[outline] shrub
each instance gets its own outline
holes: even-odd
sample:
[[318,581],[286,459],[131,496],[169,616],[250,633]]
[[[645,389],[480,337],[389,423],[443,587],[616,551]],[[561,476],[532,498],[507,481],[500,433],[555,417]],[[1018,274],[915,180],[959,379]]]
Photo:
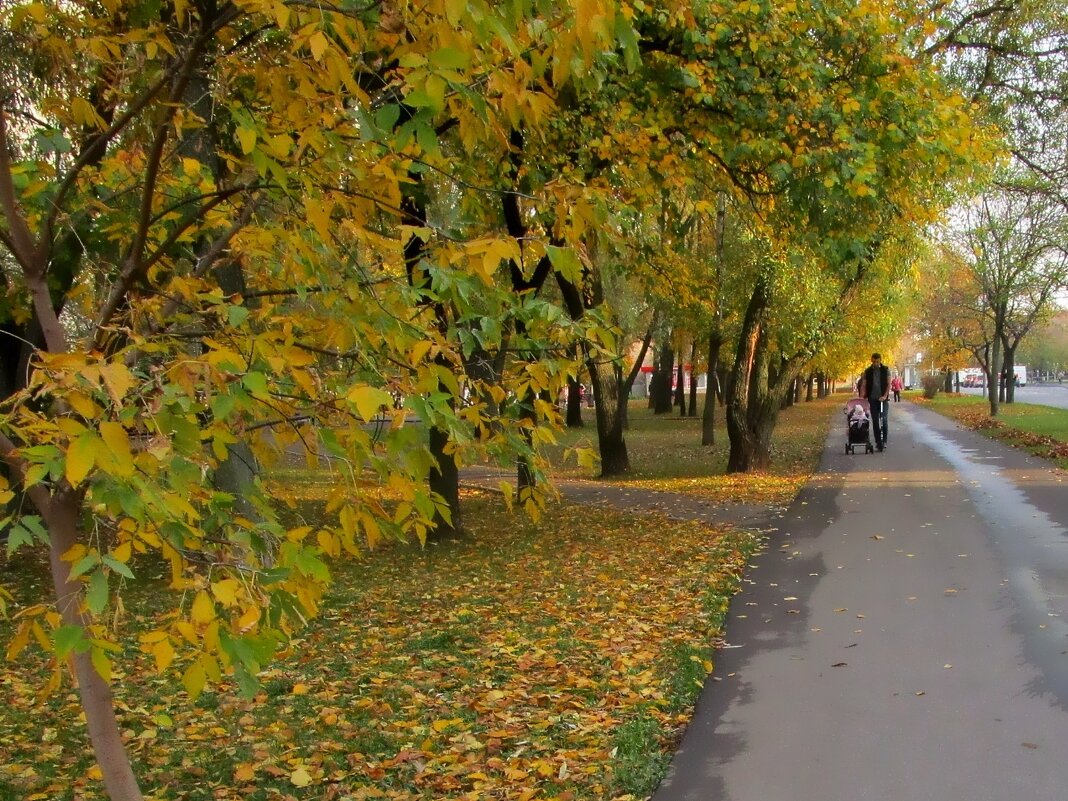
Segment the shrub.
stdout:
[[933,399],[942,387],[944,380],[942,376],[934,375],[927,375],[922,377],[922,394],[925,399]]

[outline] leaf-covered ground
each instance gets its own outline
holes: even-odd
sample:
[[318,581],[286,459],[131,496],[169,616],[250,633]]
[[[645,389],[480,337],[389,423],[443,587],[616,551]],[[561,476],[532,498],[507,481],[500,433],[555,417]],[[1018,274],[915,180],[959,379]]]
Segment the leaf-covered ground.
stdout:
[[[252,799],[601,799],[644,798],[655,788],[709,669],[725,608],[757,539],[745,533],[646,515],[557,504],[536,524],[502,511],[499,499],[475,493],[463,498],[470,538],[425,547],[393,545],[336,568],[336,586],[321,615],[262,677],[262,692],[250,701],[225,686],[190,703],[176,676],[158,677],[132,646],[116,683],[119,713],[143,787],[150,798],[189,801]],[[23,654],[0,677],[0,801],[104,799],[73,690],[42,700],[43,668]],[[784,415],[776,448],[795,455],[779,483],[757,475],[748,491],[775,504],[811,470],[836,401],[805,405]],[[145,579],[125,593],[131,644],[138,629],[149,625],[164,569],[142,564]],[[293,475],[280,488],[306,517],[318,515],[328,486],[323,475]],[[25,600],[43,579],[43,566],[22,555],[3,567],[17,577],[16,598]],[[671,481],[702,481],[696,469]],[[719,482],[745,492],[744,481]]]
[[[722,407],[716,410],[715,444],[712,448],[701,446],[701,419],[681,418],[675,414],[655,416],[643,402],[631,402],[626,440],[632,467],[632,472],[611,481],[631,487],[692,494],[713,502],[787,504],[811,474],[823,448],[828,416],[841,408],[842,399],[833,397],[796,405],[781,413],[773,441],[773,462],[769,470],[752,474],[726,474],[729,442],[725,431]],[[586,419],[584,428],[568,430],[562,437],[562,445],[571,448],[584,447],[596,450],[596,431],[591,410],[584,410]],[[594,478],[597,474],[596,469],[583,469],[569,463],[558,468],[560,477]]]

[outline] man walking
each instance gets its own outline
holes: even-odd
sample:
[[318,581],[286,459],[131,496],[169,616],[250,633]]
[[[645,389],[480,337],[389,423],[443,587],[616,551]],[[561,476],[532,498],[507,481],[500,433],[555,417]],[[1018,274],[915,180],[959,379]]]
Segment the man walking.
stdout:
[[889,368],[882,364],[881,355],[874,352],[871,357],[871,366],[864,371],[861,379],[860,396],[867,399],[869,403],[877,450],[881,452],[884,448],[885,433],[883,426],[883,416],[886,410],[883,405],[888,399],[890,388]]

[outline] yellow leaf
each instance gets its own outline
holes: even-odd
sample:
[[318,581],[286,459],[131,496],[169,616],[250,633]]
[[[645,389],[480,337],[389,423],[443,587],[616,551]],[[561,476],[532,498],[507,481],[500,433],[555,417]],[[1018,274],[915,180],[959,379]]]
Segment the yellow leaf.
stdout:
[[289,27],[290,11],[287,5],[283,2],[278,2],[274,4],[273,10],[276,21],[280,29],[285,30]]
[[311,784],[312,778],[304,767],[295,769],[290,776],[290,780],[292,784],[298,787],[305,787]]
[[132,544],[128,541],[122,543],[114,548],[111,552],[111,556],[118,561],[124,563],[128,562],[131,556],[132,550]]
[[86,433],[72,441],[68,449],[65,467],[65,476],[72,486],[77,487],[91,471],[95,461],[95,455],[99,441],[92,433]]
[[195,700],[204,689],[206,682],[206,674],[203,666],[199,661],[190,665],[183,674],[182,681],[185,688],[189,695]]
[[305,214],[308,221],[320,235],[327,239],[330,238],[332,206],[324,202],[317,201],[309,198],[305,203]]
[[237,592],[241,586],[236,579],[228,578],[211,584],[212,593],[218,601],[227,607],[236,604],[237,598]]
[[191,616],[194,622],[201,624],[206,624],[212,621],[215,617],[215,607],[209,595],[204,591],[199,591],[192,605]]
[[302,683],[298,683],[293,686],[292,691],[291,691],[293,695],[306,695],[310,689],[309,685]]
[[188,621],[177,621],[174,625],[175,630],[186,640],[192,644],[196,644],[198,641],[196,630]]
[[320,61],[325,53],[329,46],[329,42],[325,36],[321,31],[317,31],[310,38],[308,43],[312,53],[313,57],[316,61]]
[[18,629],[15,635],[11,640],[8,646],[6,657],[8,661],[14,660],[25,647],[28,643],[32,624],[30,620],[23,620]]
[[111,672],[112,668],[110,660],[102,648],[91,648],[90,659],[92,664],[97,673],[106,681],[110,682],[112,673]]
[[248,763],[241,763],[234,772],[234,778],[236,781],[247,782],[254,779],[256,772],[255,767]]
[[99,408],[92,399],[84,394],[77,391],[71,391],[66,395],[66,400],[73,410],[84,417],[91,419],[96,417],[99,412]]
[[388,407],[392,402],[392,396],[387,392],[381,389],[366,385],[360,385],[351,388],[347,395],[348,400],[354,404],[360,417],[365,421],[371,421],[379,412],[383,406]]
[[151,651],[156,663],[156,668],[158,672],[163,672],[170,666],[175,656],[175,652],[168,638],[154,644]]
[[108,467],[112,468],[109,472],[120,477],[128,477],[134,474],[134,461],[128,436],[122,425],[114,422],[102,422],[100,426],[100,433],[107,447],[111,458]]
[[255,607],[249,607],[244,613],[238,621],[237,625],[240,632],[244,632],[253,628],[259,620],[261,612],[259,608]]
[[243,154],[248,155],[254,150],[257,139],[256,131],[242,127],[238,129],[236,134],[242,149]]

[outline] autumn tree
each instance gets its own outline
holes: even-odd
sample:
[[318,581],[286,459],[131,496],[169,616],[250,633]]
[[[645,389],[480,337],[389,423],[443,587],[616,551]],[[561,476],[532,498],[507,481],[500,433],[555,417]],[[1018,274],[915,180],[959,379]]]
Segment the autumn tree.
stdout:
[[1050,312],[1053,296],[1065,283],[1068,273],[1064,248],[1065,224],[1062,207],[1043,192],[1019,184],[1011,188],[993,189],[978,198],[968,209],[953,237],[959,254],[971,274],[970,284],[977,292],[976,301],[989,322],[989,354],[983,361],[987,374],[991,415],[997,416],[999,400],[1012,401],[1013,382],[1007,379],[1002,386],[1001,376],[1012,376],[1016,347],[1033,326]]
[[[577,336],[560,310],[514,292],[495,276],[502,263],[521,257],[516,241],[494,228],[454,225],[441,189],[418,176],[441,173],[446,154],[436,122],[446,117],[462,142],[497,142],[510,125],[525,81],[499,83],[531,30],[526,9],[438,2],[413,15],[407,6],[382,3],[352,9],[206,1],[159,6],[21,4],[0,9],[5,74],[14,84],[0,96],[0,259],[4,282],[0,455],[8,472],[0,482],[3,502],[25,497],[6,520],[9,547],[38,546],[50,553],[54,599],[35,598],[20,610],[13,656],[33,640],[52,650],[57,684],[67,663],[73,666],[93,748],[113,800],[142,797],[122,744],[108,685],[122,632],[119,593],[148,552],[170,563],[174,608],[140,643],[161,670],[180,669],[190,696],[229,673],[249,692],[260,668],[292,631],[317,610],[331,575],[326,561],[388,536],[423,538],[450,514],[451,499],[427,484],[441,457],[510,459],[531,452],[528,423],[554,420],[554,411],[539,402],[520,416],[482,402],[458,405],[463,362],[476,345],[495,352],[511,345],[526,352],[562,353]],[[264,484],[251,475],[238,496],[202,479],[217,472],[243,444],[265,463],[291,452],[347,464],[351,480],[330,501],[336,523],[286,529]],[[503,382],[538,399],[566,376],[568,360],[513,360]],[[553,40],[582,65],[603,37],[564,14],[551,25]],[[508,391],[470,378],[474,397],[504,402]],[[364,482],[387,484],[394,502],[387,508]],[[423,26],[418,40],[402,34],[413,17]],[[442,431],[449,445],[434,448],[425,431]],[[511,328],[476,325],[485,318],[511,321]]]

